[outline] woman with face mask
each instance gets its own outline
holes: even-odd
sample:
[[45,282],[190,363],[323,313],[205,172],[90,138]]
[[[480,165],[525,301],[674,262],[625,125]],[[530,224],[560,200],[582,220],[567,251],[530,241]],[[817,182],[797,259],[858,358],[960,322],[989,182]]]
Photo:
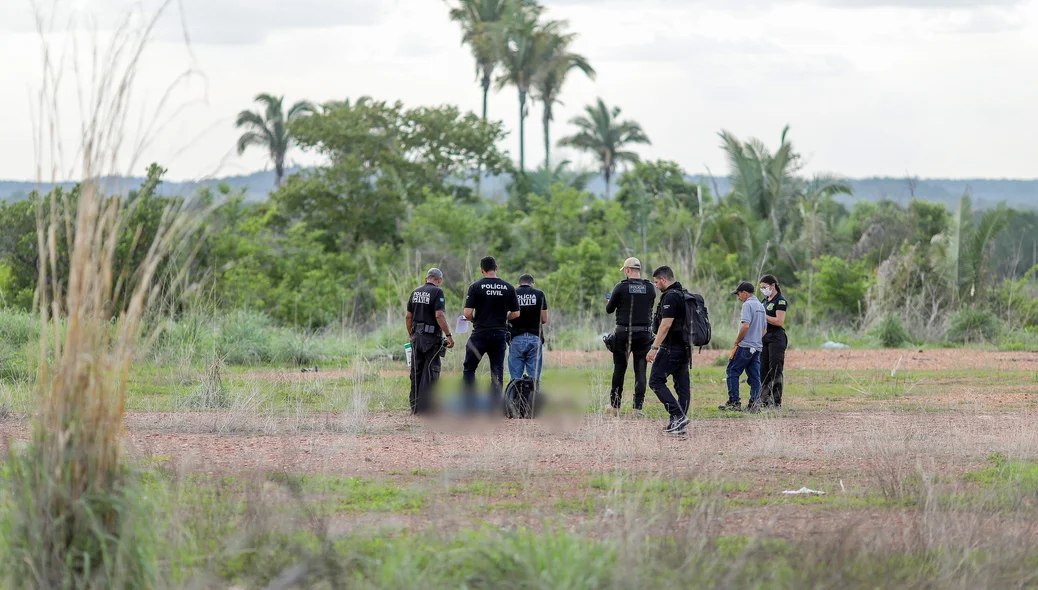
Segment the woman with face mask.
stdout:
[[782,405],[784,361],[785,353],[788,343],[784,325],[787,308],[787,302],[783,296],[777,280],[774,276],[769,274],[761,277],[759,287],[763,296],[762,303],[766,312],[767,328],[763,340],[760,371],[762,379],[761,404],[766,408],[781,409]]

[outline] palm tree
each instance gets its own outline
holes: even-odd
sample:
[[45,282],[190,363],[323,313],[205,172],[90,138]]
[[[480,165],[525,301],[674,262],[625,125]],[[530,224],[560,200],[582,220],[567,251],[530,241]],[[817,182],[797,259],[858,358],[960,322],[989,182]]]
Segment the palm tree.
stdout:
[[545,152],[545,169],[550,169],[550,124],[553,119],[553,105],[563,103],[558,99],[566,78],[570,70],[577,69],[581,71],[591,79],[595,78],[596,73],[584,56],[567,51],[572,37],[567,35],[556,39],[549,43],[549,50],[541,71],[534,83],[534,98],[541,101],[543,108],[542,124],[543,124]]
[[629,144],[652,144],[638,123],[630,120],[619,121],[620,107],[608,108],[600,97],[596,104],[585,106],[585,115],[575,117],[569,121],[580,129],[578,133],[562,139],[558,142],[558,146],[567,146],[594,153],[598,157],[606,184],[606,198],[610,196],[610,182],[619,164],[638,162],[638,154],[622,149]]
[[773,155],[762,142],[756,139],[743,142],[727,131],[720,132],[722,147],[729,159],[732,193],[760,219],[771,221],[774,243],[782,243],[783,217],[793,210],[796,180],[795,175],[800,166],[800,158],[787,138],[788,126],[783,129],[779,148]]
[[525,174],[525,119],[528,114],[527,101],[531,88],[548,62],[555,44],[565,44],[572,40],[573,34],[561,34],[566,23],[558,21],[539,22],[543,8],[539,5],[518,1],[510,5],[500,28],[501,63],[505,71],[497,78],[497,85],[499,89],[511,84],[517,88],[520,108],[519,141],[519,172]]
[[245,111],[240,112],[236,121],[237,128],[246,130],[237,141],[238,154],[242,155],[249,146],[258,146],[267,149],[275,168],[275,186],[280,186],[284,175],[285,157],[292,141],[286,126],[292,121],[316,112],[316,107],[308,101],[297,102],[290,108],[286,116],[283,109],[283,97],[277,97],[267,94],[260,94],[254,99],[264,107],[263,112]]
[[483,102],[482,119],[487,120],[488,95],[490,90],[494,70],[500,60],[500,38],[498,28],[506,11],[515,0],[459,0],[458,5],[451,8],[450,19],[460,24],[463,32],[462,43],[469,45],[476,63],[476,74],[483,91]]

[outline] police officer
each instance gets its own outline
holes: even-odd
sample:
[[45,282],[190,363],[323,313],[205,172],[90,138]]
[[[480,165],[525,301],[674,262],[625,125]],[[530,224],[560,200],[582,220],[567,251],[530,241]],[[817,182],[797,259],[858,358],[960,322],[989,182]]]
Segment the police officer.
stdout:
[[782,409],[782,403],[784,372],[784,359],[788,341],[784,325],[788,305],[782,293],[776,277],[769,274],[761,278],[759,283],[761,294],[765,297],[762,301],[766,314],[766,332],[763,338],[763,351],[761,355],[760,371],[762,378],[761,402],[764,408]]
[[432,268],[427,272],[426,283],[413,291],[408,301],[405,322],[412,349],[410,404],[411,412],[416,415],[427,413],[431,410],[433,389],[440,374],[444,335],[446,336],[446,348],[453,348],[454,341],[445,317],[445,298],[442,288],[443,274],[438,268]]
[[[649,384],[670,415],[670,419],[663,432],[673,435],[683,435],[687,434],[688,415],[691,398],[690,375],[689,369],[691,348],[684,340],[685,306],[682,285],[676,281],[673,271],[669,266],[661,266],[653,271],[654,284],[662,293],[654,318],[655,337],[646,360],[653,364]],[[673,376],[676,399],[667,386],[667,378]]]
[[636,413],[641,414],[646,391],[646,358],[653,340],[652,327],[652,312],[656,297],[656,291],[652,282],[641,278],[641,264],[639,259],[631,257],[625,260],[621,269],[626,278],[615,286],[606,303],[606,313],[616,315],[615,342],[613,346],[613,358],[614,366],[610,394],[611,411],[619,417],[625,376],[628,365],[628,357],[633,355],[635,382],[633,406]]
[[520,309],[515,287],[497,276],[498,267],[495,258],[488,256],[480,260],[480,268],[483,278],[469,286],[463,313],[465,318],[473,323],[473,330],[466,347],[466,354],[463,366],[463,381],[467,404],[471,406],[475,401],[475,385],[476,371],[484,355],[489,356],[491,379],[491,407],[501,400],[504,365],[507,343],[507,322],[520,317]]

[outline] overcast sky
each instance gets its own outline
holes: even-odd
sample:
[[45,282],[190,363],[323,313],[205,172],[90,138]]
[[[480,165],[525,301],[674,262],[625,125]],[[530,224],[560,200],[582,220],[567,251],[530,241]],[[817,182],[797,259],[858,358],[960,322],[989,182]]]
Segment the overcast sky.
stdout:
[[[674,159],[690,172],[727,173],[717,133],[724,128],[741,137],[758,137],[773,147],[787,122],[795,145],[809,160],[808,170],[855,176],[911,174],[926,177],[1038,178],[1038,0],[773,0],[548,0],[549,16],[567,20],[580,37],[575,46],[599,72],[595,82],[574,74],[565,90],[552,132],[555,139],[571,131],[566,121],[598,96],[641,124],[654,144],[637,148],[643,157]],[[233,118],[259,91],[285,95],[288,102],[303,99],[322,101],[367,95],[414,105],[452,103],[477,112],[482,100],[472,61],[441,0],[179,0],[191,45],[184,44],[179,9],[167,14],[144,58],[134,99],[143,112],[150,112],[177,75],[193,67],[199,74],[178,85],[160,121],[169,121],[132,171],[140,175],[148,161],[160,161],[174,180],[245,173],[270,166],[259,151],[235,155]],[[30,0],[0,0],[0,179],[34,178],[33,96],[40,83],[40,42],[31,20]],[[101,30],[114,23],[129,0],[59,0],[63,16],[91,14]],[[514,88],[490,95],[490,116],[504,121],[511,133],[502,146],[517,157],[518,106]],[[539,105],[534,105],[527,123],[527,163],[530,168],[544,159]],[[63,123],[70,146],[78,112],[73,73],[64,78]],[[553,154],[590,167],[589,156],[558,151]],[[314,159],[294,150],[291,161],[311,164]],[[148,8],[159,0],[142,0]]]

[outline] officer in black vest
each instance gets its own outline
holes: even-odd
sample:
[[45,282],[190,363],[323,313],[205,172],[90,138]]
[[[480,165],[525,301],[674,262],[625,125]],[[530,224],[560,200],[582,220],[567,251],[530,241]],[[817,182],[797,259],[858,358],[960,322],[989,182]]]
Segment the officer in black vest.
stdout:
[[454,341],[445,317],[445,297],[441,286],[443,278],[442,272],[436,268],[430,268],[427,274],[426,283],[413,291],[408,301],[405,322],[412,349],[410,404],[412,414],[418,415],[428,413],[432,408],[432,399],[433,389],[441,371],[441,353],[445,348],[453,348]]
[[639,259],[631,257],[625,260],[621,269],[627,278],[615,286],[606,304],[606,314],[616,314],[615,341],[613,345],[613,358],[614,366],[610,394],[611,411],[619,417],[625,376],[628,365],[628,357],[633,355],[635,377],[634,410],[641,413],[646,391],[646,357],[652,344],[652,316],[656,293],[653,283],[640,277],[641,265]]

